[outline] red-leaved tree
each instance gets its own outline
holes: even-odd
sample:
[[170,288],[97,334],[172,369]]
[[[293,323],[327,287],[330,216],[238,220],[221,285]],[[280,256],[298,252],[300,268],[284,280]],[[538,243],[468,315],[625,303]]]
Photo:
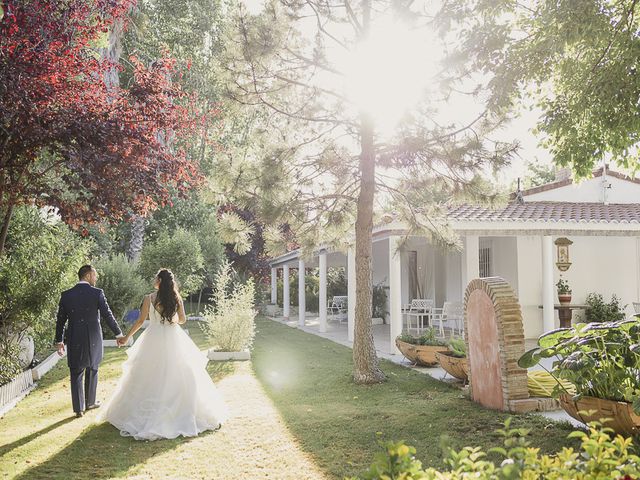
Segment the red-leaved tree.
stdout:
[[200,125],[191,100],[171,78],[176,74],[176,63],[167,56],[148,67],[133,58],[134,74],[130,84],[122,87],[104,81],[109,73],[121,67],[98,54],[98,48],[104,43],[111,25],[118,21],[124,21],[135,0],[6,0],[1,3],[4,15],[0,24],[0,256],[3,252],[8,228],[14,206],[27,203],[57,207],[65,221],[76,228],[106,219],[114,222],[135,214],[141,214],[167,201],[171,193],[185,191],[200,181],[196,166],[188,159],[182,146]]

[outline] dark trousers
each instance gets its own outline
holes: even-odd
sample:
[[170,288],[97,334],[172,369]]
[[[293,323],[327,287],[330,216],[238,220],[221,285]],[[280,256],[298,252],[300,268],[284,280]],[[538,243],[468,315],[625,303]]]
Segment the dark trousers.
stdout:
[[[70,369],[72,403],[74,412],[83,412],[86,408],[88,406],[95,404],[96,398],[96,392],[98,380],[98,369],[88,368],[74,369]],[[83,376],[84,378],[84,386],[83,383]]]

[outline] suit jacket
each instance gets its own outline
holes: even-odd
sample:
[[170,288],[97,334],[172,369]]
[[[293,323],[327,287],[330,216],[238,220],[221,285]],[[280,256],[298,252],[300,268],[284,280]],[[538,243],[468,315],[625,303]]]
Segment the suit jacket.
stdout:
[[87,283],[78,283],[76,286],[62,293],[58,310],[56,326],[55,342],[60,343],[65,337],[67,344],[67,355],[69,367],[74,369],[89,368],[97,369],[103,357],[103,340],[100,322],[101,316],[116,336],[123,335],[107,303],[103,290],[94,287]]

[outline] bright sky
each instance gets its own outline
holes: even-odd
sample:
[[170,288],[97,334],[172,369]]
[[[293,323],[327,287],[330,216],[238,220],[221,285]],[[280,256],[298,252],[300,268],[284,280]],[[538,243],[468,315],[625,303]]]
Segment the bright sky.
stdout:
[[[346,72],[345,94],[360,107],[364,107],[375,118],[379,132],[391,131],[404,112],[420,100],[420,96],[432,84],[431,80],[437,72],[442,52],[434,33],[424,28],[412,30],[388,19],[375,17],[369,41],[358,46],[353,52],[347,53],[340,47],[331,48],[331,42],[327,43],[329,59],[342,71]],[[539,140],[532,132],[540,113],[525,111],[503,131],[494,133],[492,140],[518,141],[521,146],[518,156],[514,158],[511,168],[501,171],[499,181],[507,184],[526,173],[526,162],[537,161],[544,164],[551,164],[551,155],[539,145]],[[468,123],[478,115],[482,108],[482,104],[465,95],[453,96],[446,105],[442,105],[437,117],[440,123],[456,122],[460,124]],[[256,14],[261,11],[264,0],[243,0],[249,12]],[[315,19],[310,19],[308,26],[310,32],[315,32]],[[341,35],[339,31],[332,31],[337,36]],[[308,27],[302,27],[303,32]]]

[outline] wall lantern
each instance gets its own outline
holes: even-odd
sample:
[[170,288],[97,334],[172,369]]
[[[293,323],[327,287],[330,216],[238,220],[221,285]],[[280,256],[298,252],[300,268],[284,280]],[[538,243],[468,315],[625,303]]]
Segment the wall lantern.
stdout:
[[571,265],[571,263],[569,260],[569,247],[573,242],[566,238],[562,237],[555,240],[555,244],[557,247],[557,260],[556,265],[560,271],[567,271]]

